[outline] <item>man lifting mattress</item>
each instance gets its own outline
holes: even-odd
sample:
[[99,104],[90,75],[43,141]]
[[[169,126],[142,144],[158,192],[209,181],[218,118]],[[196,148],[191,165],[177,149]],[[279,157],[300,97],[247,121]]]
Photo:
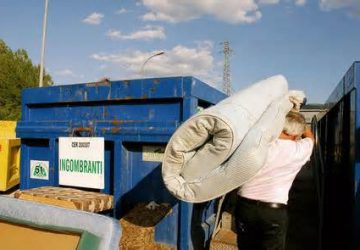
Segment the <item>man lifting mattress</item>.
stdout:
[[302,91],[289,91],[287,81],[283,76],[277,75],[256,83],[245,89],[236,93],[220,102],[216,105],[202,111],[184,122],[176,131],[171,138],[166,148],[162,166],[162,174],[165,185],[173,195],[179,199],[190,202],[204,202],[219,197],[240,186],[253,177],[264,165],[270,144],[278,137],[284,126],[286,114],[293,108],[299,108],[305,97]]

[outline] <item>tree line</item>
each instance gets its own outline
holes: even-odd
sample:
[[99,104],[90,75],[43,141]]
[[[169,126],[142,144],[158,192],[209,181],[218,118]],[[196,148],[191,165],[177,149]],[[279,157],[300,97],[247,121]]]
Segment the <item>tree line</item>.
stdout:
[[[40,65],[33,64],[25,49],[19,49],[15,51],[11,50],[1,38],[0,40],[0,120],[19,120],[21,117],[21,93],[22,89],[30,87],[37,87],[39,82]],[[44,86],[52,85],[53,84],[51,76],[45,72],[44,77]]]

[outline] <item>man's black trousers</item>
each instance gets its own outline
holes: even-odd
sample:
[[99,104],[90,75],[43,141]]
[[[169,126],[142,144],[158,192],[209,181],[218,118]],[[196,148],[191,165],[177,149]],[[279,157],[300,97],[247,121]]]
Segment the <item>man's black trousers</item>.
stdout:
[[287,210],[285,205],[275,208],[269,205],[275,205],[273,204],[260,202],[253,200],[244,199],[239,197],[237,201],[237,204],[235,212],[236,220],[236,226],[238,238],[238,246],[239,250],[281,250],[285,249],[286,232],[288,220],[287,215]]

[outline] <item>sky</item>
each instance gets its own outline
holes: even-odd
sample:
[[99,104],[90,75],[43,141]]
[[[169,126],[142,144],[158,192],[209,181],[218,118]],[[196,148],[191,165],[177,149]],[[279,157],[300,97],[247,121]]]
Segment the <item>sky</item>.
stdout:
[[[49,0],[45,57],[45,67],[52,77],[56,85],[92,82],[105,77],[115,80],[124,80],[148,77],[193,76],[221,90],[224,67],[224,42],[229,41],[231,51],[229,59],[231,83],[233,91],[238,91],[260,80],[278,74],[284,75],[288,79],[290,89],[304,90],[310,103],[324,103],[342,77],[353,62],[360,59],[360,0],[168,0]],[[0,36],[12,50],[22,48],[26,50],[34,63],[40,64],[42,31],[45,0],[0,0]]]

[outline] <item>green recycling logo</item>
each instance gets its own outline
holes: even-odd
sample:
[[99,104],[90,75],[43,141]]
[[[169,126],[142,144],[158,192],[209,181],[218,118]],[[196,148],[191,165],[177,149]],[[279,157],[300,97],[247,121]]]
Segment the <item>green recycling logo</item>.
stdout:
[[34,170],[33,175],[39,177],[46,177],[47,175],[45,168],[42,167],[40,163],[39,165],[36,165]]
[[49,170],[49,162],[47,161],[43,161],[31,160],[30,163],[30,171],[31,169],[30,176],[31,174],[30,178],[37,179],[43,179],[48,180],[49,178],[49,174],[48,176]]

